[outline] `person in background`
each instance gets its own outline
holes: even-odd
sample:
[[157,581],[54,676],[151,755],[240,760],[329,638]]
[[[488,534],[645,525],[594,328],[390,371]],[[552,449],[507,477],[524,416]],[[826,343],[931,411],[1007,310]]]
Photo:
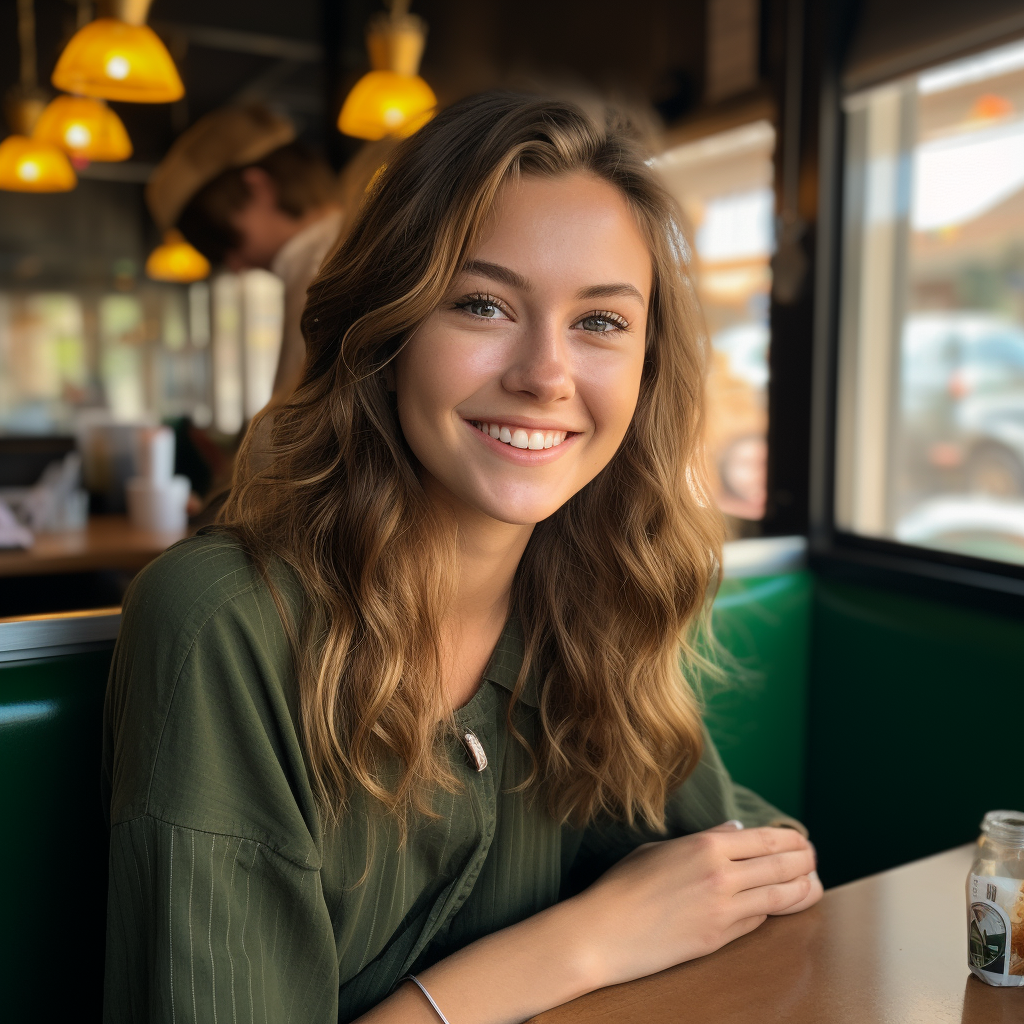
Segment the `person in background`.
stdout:
[[179,136],[151,176],[146,189],[146,201],[156,223],[163,231],[175,226],[213,265],[224,265],[235,272],[256,268],[268,269],[283,280],[285,287],[283,336],[270,405],[278,405],[287,400],[301,376],[306,351],[299,325],[308,286],[340,236],[345,216],[341,198],[345,188],[324,159],[297,141],[294,125],[260,104],[222,108],[206,115]]

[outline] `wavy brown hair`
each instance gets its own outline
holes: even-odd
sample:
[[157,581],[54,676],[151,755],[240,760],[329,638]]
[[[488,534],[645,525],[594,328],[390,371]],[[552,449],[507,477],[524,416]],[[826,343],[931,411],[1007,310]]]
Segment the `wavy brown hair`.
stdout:
[[312,783],[325,819],[335,820],[358,785],[402,819],[411,808],[429,814],[431,791],[457,786],[441,741],[454,718],[442,684],[440,624],[459,572],[454,523],[426,500],[383,371],[413,331],[439,306],[469,256],[503,186],[521,176],[590,173],[611,184],[623,194],[649,247],[654,269],[643,371],[636,413],[615,456],[596,478],[534,530],[515,576],[510,608],[522,624],[527,655],[512,703],[532,670],[539,685],[540,711],[530,779],[556,817],[582,825],[600,815],[662,826],[667,789],[683,780],[701,755],[702,733],[698,703],[681,666],[716,575],[722,528],[704,487],[701,442],[705,347],[674,203],[654,177],[626,121],[610,115],[601,124],[570,103],[492,92],[451,106],[399,147],[372,186],[347,238],[311,286],[302,324],[307,346],[306,374],[289,404],[275,413],[271,430],[251,431],[241,450],[235,487],[221,517],[268,580],[275,559],[293,568],[304,598],[296,625],[285,616],[295,655],[299,722]]

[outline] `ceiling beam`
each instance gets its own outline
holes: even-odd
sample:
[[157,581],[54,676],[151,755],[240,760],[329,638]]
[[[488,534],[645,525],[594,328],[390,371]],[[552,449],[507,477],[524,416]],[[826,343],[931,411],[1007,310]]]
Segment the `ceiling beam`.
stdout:
[[251,54],[304,63],[317,63],[323,60],[323,47],[317,43],[239,30],[175,22],[159,21],[150,24],[160,35],[183,37],[189,45],[210,49]]

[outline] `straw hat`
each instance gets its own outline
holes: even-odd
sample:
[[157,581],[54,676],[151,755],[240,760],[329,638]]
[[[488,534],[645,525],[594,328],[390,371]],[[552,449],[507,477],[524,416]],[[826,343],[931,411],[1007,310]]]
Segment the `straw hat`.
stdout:
[[228,168],[252,165],[280,147],[294,141],[296,133],[293,123],[258,104],[221,108],[201,118],[177,138],[164,158],[151,174],[145,190],[146,201],[155,222],[162,231],[173,227],[184,208],[198,191]]

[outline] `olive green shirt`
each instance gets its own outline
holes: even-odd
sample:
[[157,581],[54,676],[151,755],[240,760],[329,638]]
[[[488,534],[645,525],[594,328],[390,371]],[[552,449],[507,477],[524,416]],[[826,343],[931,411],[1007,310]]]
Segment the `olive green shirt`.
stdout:
[[[458,726],[474,731],[486,751],[488,766],[479,773],[457,737],[450,742],[450,757],[463,791],[435,796],[436,819],[417,822],[403,846],[392,823],[357,792],[339,827],[325,828],[319,822],[296,728],[293,675],[286,637],[272,596],[231,538],[209,534],[178,544],[140,574],[128,592],[107,695],[104,766],[110,797],[111,841],[104,1021],[109,1022],[186,1022],[330,1024],[352,1020],[384,998],[403,974],[426,966],[479,937],[518,922],[577,890],[649,836],[615,824],[583,831],[556,823],[538,801],[512,788],[528,771],[528,753],[510,735],[505,717],[524,651],[514,623],[505,629],[474,697],[456,713]],[[784,819],[777,810],[731,781],[710,741],[698,769],[668,800],[669,833],[691,833],[736,817],[751,826]],[[537,693],[529,688],[513,709],[513,721],[527,740],[537,734]]]

